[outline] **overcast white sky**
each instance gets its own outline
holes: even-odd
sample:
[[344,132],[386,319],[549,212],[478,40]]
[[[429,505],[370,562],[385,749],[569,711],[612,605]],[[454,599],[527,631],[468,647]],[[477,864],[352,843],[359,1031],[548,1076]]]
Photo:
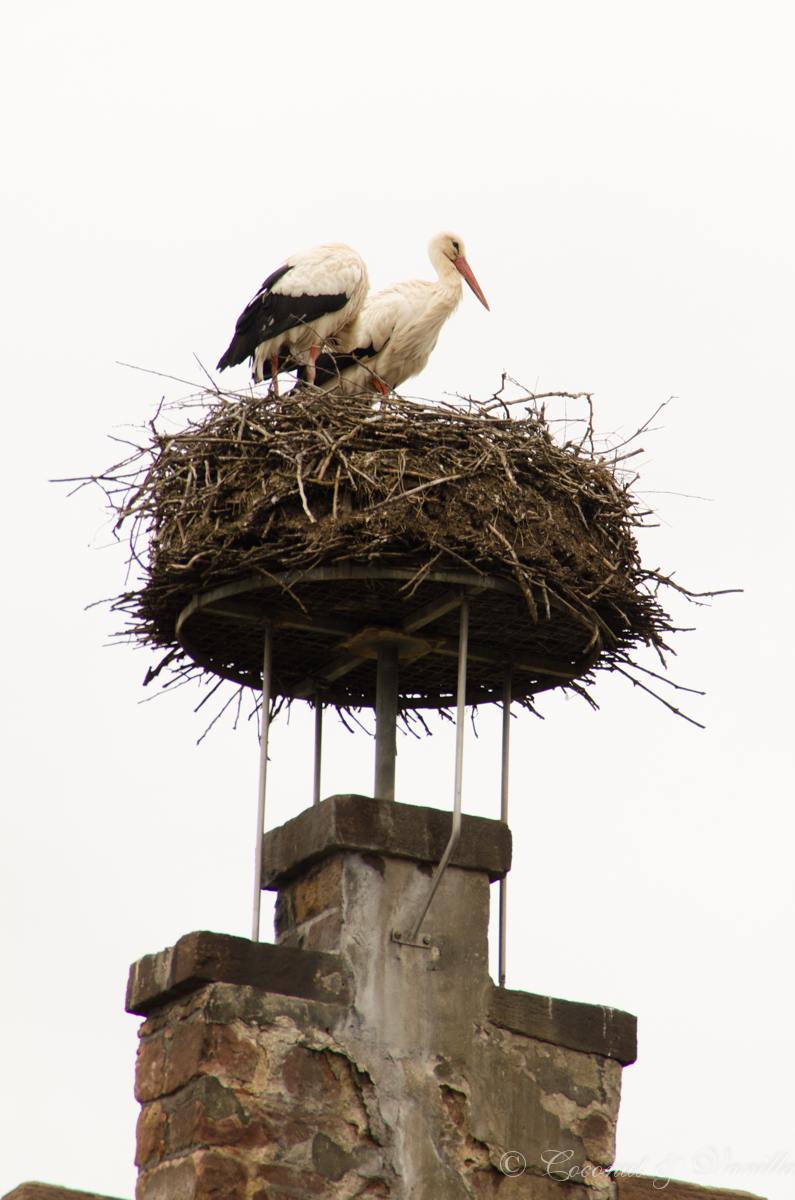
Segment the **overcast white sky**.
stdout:
[[[468,294],[411,394],[492,393],[504,369],[532,389],[594,392],[599,428],[629,433],[673,395],[638,464],[661,527],[643,535],[643,556],[696,590],[742,586],[744,593],[674,615],[696,631],[677,636],[673,679],[708,693],[687,702],[703,733],[611,676],[596,686],[601,712],[552,694],[515,722],[511,821],[515,840],[508,986],[626,1009],[639,1016],[640,1060],[624,1072],[618,1166],[791,1200],[795,1170],[792,1087],[791,512],[793,414],[793,9],[789,3],[698,0],[461,4],[435,3],[36,3],[3,6],[4,214],[4,576],[3,1099],[0,1195],[28,1178],[132,1198],[136,1105],[131,1091],[138,1019],[122,1011],[128,964],[198,928],[248,935],[257,766],[255,729],[220,727],[197,748],[205,721],[188,689],[140,705],[148,654],[106,645],[119,620],[91,602],[120,592],[125,574],[97,493],[67,497],[49,478],[95,473],[120,456],[108,435],[149,420],[160,400],[187,389],[117,365],[118,360],[192,380],[226,348],[237,314],[264,277],[292,251],[325,240],[348,240],[368,261],[373,287],[431,272],[424,248],[440,227],[460,232],[492,313]],[[278,824],[310,803],[309,727],[299,708],[273,731],[268,825]],[[398,798],[451,807],[453,744],[450,726],[426,743],[400,741]],[[465,811],[499,815],[498,713],[485,713],[465,750]],[[323,793],[371,790],[372,744],[328,723]]]

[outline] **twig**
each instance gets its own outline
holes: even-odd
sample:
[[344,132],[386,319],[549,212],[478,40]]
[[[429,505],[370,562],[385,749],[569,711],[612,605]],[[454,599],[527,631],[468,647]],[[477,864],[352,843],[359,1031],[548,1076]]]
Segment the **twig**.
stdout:
[[303,483],[302,474],[302,466],[303,454],[298,454],[296,461],[296,469],[298,486],[304,511],[314,525],[316,520],[309,508]]
[[650,694],[672,712],[692,724],[701,729],[705,729],[705,726],[687,715],[667,701],[657,693],[632,676],[618,665],[614,665],[613,669],[631,681],[634,686],[638,687]]

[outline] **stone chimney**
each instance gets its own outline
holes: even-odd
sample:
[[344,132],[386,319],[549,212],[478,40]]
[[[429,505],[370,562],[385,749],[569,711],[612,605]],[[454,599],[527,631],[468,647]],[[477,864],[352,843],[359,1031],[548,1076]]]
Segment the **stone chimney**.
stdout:
[[621,1011],[498,988],[488,976],[489,884],[509,871],[511,832],[502,822],[464,815],[461,838],[416,940],[407,937],[450,835],[451,813],[358,796],[335,796],[266,835],[262,863],[263,887],[277,891],[276,946],[208,932],[189,934],[168,950],[143,958],[131,968],[127,1008],[146,1018],[140,1030],[136,1093],[142,1107],[138,1129],[139,1200],[302,1200],[312,1198],[390,1197],[396,1200],[457,1200],[497,1197],[539,1200],[614,1200],[618,1187],[607,1171],[613,1162],[622,1068],[636,1058],[636,1019]]

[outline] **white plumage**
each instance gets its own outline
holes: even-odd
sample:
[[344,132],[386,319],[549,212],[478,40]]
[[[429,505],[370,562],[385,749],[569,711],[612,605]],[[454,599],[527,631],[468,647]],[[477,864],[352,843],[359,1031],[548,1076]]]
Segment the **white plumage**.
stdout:
[[464,278],[484,306],[489,306],[466,259],[464,243],[455,233],[443,232],[432,239],[428,249],[429,257],[438,274],[438,281],[412,280],[391,285],[366,301],[357,319],[335,337],[336,354],[322,354],[317,360],[316,382],[326,390],[339,386],[346,393],[369,389],[383,393],[398,386],[424,369],[436,345],[442,327],[461,302]]
[[301,366],[310,382],[314,381],[314,363],[320,347],[347,328],[355,320],[369,288],[367,269],[361,257],[346,244],[332,242],[295,254],[267,278],[238,319],[233,340],[216,367],[221,370],[251,358],[254,379],[261,382],[267,370],[274,382],[279,371]]

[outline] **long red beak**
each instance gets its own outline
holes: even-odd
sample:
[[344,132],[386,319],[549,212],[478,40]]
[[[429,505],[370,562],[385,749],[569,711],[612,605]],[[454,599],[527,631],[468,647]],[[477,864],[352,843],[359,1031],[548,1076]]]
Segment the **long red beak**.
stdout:
[[464,257],[460,256],[455,259],[453,264],[466,281],[473,292],[482,304],[490,311],[488,303],[467,261]]

